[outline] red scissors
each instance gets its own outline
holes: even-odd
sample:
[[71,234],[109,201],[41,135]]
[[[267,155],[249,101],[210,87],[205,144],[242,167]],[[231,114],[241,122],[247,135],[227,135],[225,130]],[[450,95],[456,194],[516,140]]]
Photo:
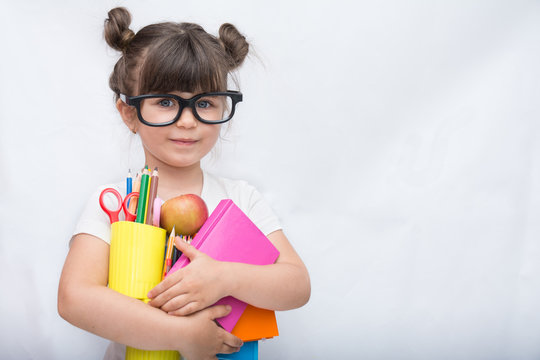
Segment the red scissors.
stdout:
[[[134,221],[136,218],[136,214],[131,213],[128,208],[128,200],[135,196],[139,198],[139,192],[132,192],[126,196],[122,202],[122,198],[120,194],[116,189],[112,188],[105,188],[101,193],[99,198],[99,202],[101,207],[108,215],[110,219],[111,224],[115,222],[119,221],[119,212],[123,209],[126,216],[126,221]],[[117,209],[113,210],[109,209],[105,204],[104,197],[107,193],[111,193],[117,197],[118,201],[118,205]]]

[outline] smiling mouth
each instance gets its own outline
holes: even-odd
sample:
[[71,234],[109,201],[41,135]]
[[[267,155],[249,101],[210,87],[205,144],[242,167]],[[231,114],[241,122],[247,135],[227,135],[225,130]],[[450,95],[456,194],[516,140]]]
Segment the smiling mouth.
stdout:
[[182,145],[191,145],[196,143],[197,141],[198,140],[188,139],[172,139],[172,140],[175,144]]

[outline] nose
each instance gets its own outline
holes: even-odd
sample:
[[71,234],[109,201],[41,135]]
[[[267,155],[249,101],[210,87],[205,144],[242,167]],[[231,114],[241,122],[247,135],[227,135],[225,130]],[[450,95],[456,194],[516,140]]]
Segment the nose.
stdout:
[[176,123],[176,126],[180,127],[189,128],[196,127],[198,121],[195,117],[191,108],[187,107],[184,107],[181,112],[180,116]]

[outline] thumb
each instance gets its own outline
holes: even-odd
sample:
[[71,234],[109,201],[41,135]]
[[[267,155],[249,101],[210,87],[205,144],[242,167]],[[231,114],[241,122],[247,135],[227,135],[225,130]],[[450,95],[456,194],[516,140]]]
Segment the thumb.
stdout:
[[185,241],[179,236],[175,236],[175,244],[176,248],[184,254],[191,260],[193,260],[200,252],[193,246],[189,244]]
[[210,317],[212,320],[223,317],[227,315],[231,312],[231,308],[232,309],[230,305],[217,305],[207,308],[210,312]]

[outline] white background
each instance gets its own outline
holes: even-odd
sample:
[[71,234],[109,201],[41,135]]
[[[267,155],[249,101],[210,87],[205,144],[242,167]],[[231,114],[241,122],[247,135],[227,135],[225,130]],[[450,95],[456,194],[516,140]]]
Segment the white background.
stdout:
[[540,355],[540,1],[265,1],[63,1],[4,1],[0,7],[0,265],[1,294],[0,299],[0,359],[98,359],[108,342],[74,327],[60,318],[55,307],[58,281],[73,227],[88,196],[98,185],[124,177],[128,169],[144,165],[138,141],[124,126],[114,108],[108,77],[119,55],[107,47],[101,34],[108,9],[123,4],[133,13],[132,29],[163,20],[198,22],[215,35],[221,23],[232,22],[246,35],[255,51],[238,74],[244,101],[218,149],[205,167],[226,177],[245,179],[257,186],[281,217],[285,231],[311,271],[312,298],[304,308],[277,314],[281,336],[260,344],[260,359],[538,359]]

